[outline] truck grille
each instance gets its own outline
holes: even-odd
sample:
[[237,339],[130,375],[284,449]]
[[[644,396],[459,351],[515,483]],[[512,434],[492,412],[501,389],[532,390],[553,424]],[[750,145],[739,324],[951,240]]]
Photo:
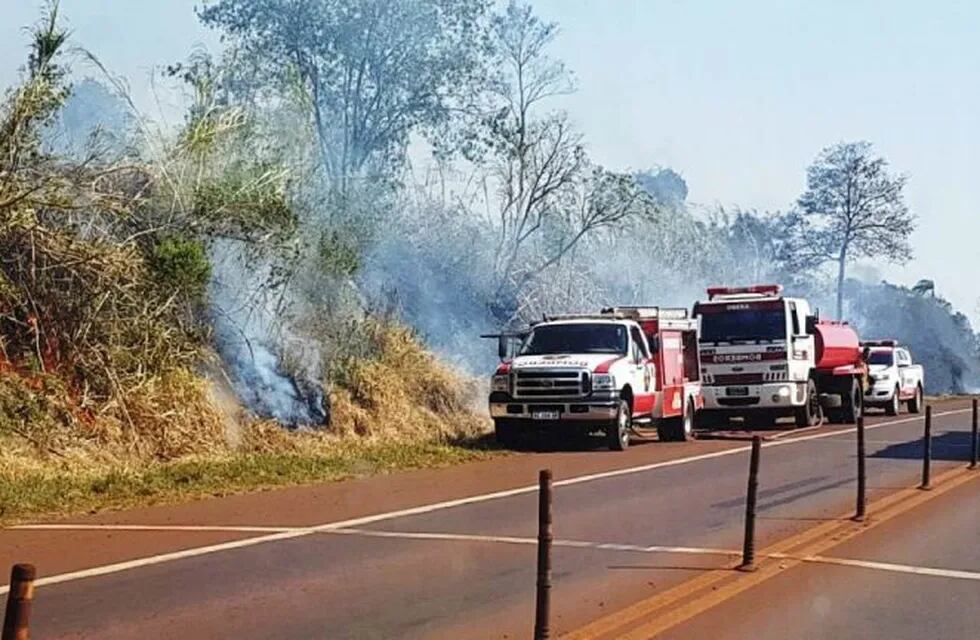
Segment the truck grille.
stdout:
[[716,385],[739,385],[760,384],[764,382],[762,373],[743,373],[741,374],[718,374],[713,376],[713,383]]
[[519,398],[581,398],[589,393],[589,378],[587,372],[574,370],[536,370],[532,371],[516,371],[514,397]]

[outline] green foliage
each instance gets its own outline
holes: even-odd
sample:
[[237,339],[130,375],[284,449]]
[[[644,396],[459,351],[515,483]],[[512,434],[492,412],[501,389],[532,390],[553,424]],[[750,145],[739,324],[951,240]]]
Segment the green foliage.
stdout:
[[433,130],[448,121],[453,106],[461,103],[481,76],[482,22],[490,5],[487,0],[312,0],[285,4],[276,0],[217,0],[198,10],[201,22],[228,35],[231,45],[252,63],[244,66],[252,84],[278,86],[281,97],[292,98],[298,80],[308,98],[323,170],[345,193],[352,179],[365,173],[383,176],[402,161],[410,134],[416,130]]
[[254,491],[276,487],[307,484],[407,469],[432,468],[487,458],[495,454],[471,446],[428,442],[416,443],[337,443],[331,450],[315,453],[262,453],[237,455],[222,459],[193,460],[151,465],[135,469],[117,468],[97,473],[64,473],[28,472],[12,476],[0,472],[0,522],[5,524],[38,517],[116,509],[155,503],[168,503],[204,497]]
[[837,144],[823,149],[814,162],[807,170],[807,188],[798,201],[798,210],[787,216],[787,238],[781,258],[794,270],[813,270],[832,262],[837,267],[837,319],[842,317],[843,293],[847,265],[860,258],[882,259],[900,263],[908,261],[913,253],[908,239],[915,227],[915,217],[909,210],[904,198],[905,175],[890,175],[886,159],[875,155],[871,143],[863,141]]
[[203,295],[210,277],[211,269],[203,243],[198,240],[175,236],[163,240],[153,247],[150,263],[155,279],[165,288],[186,293],[189,297],[196,298]]
[[233,166],[213,178],[201,182],[194,191],[192,215],[193,224],[200,226],[206,233],[261,238],[285,236],[295,228],[297,217],[291,206],[285,191],[285,181],[283,173],[263,166]]
[[351,242],[350,236],[346,238],[336,231],[325,231],[321,236],[317,248],[318,264],[324,273],[329,275],[352,276],[357,273],[361,266],[360,250]]

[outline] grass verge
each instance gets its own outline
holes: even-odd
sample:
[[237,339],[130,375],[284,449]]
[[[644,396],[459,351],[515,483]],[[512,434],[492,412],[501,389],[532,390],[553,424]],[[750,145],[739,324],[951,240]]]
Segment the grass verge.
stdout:
[[0,475],[0,524],[8,525],[26,521],[154,504],[173,503],[202,498],[346,479],[401,470],[442,467],[469,461],[484,459],[500,454],[476,442],[458,444],[341,442],[328,453],[256,453],[235,455],[219,459],[186,460],[153,464],[135,469],[118,468],[100,472],[54,474],[46,472],[22,472],[12,476]]

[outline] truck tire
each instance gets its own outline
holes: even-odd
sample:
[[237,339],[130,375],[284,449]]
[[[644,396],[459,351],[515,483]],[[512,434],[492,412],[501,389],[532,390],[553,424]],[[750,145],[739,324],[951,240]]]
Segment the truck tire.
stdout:
[[840,411],[841,421],[845,423],[856,423],[859,416],[862,415],[863,407],[863,397],[860,386],[855,379],[851,383],[849,392],[842,394],[842,405]]
[[658,437],[660,441],[685,441],[693,439],[695,412],[693,402],[687,401],[685,408],[684,413],[681,417],[662,420],[657,424]]
[[920,413],[923,405],[923,391],[921,385],[917,385],[915,395],[908,402],[908,409],[909,413],[916,414]]
[[887,415],[892,416],[898,415],[900,411],[901,401],[899,396],[900,394],[900,390],[898,386],[896,386],[892,398],[886,406],[885,409]]
[[796,409],[794,417],[796,428],[802,428],[818,424],[822,418],[821,408],[815,382],[811,378],[807,383],[807,400],[804,405]]
[[622,451],[628,449],[632,420],[631,409],[628,403],[625,399],[620,399],[615,421],[607,426],[605,431],[606,435],[607,444],[610,450],[617,451]]
[[520,431],[518,425],[509,420],[503,419],[496,419],[494,423],[495,439],[500,446],[507,449],[516,449],[520,443]]

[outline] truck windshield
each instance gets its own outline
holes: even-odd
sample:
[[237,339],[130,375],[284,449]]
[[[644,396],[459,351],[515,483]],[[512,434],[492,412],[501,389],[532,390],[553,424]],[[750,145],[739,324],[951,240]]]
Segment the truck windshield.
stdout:
[[613,324],[601,324],[575,323],[573,324],[563,324],[545,325],[534,328],[523,343],[519,355],[534,355],[580,353],[596,353],[625,354],[627,349],[627,331],[625,326]]
[[787,332],[786,317],[783,307],[750,307],[740,309],[712,310],[706,313],[704,309],[698,310],[701,317],[701,342],[719,342],[771,340],[785,340]]
[[868,364],[875,365],[881,365],[892,366],[894,363],[894,353],[889,350],[872,350],[869,355],[868,360]]

